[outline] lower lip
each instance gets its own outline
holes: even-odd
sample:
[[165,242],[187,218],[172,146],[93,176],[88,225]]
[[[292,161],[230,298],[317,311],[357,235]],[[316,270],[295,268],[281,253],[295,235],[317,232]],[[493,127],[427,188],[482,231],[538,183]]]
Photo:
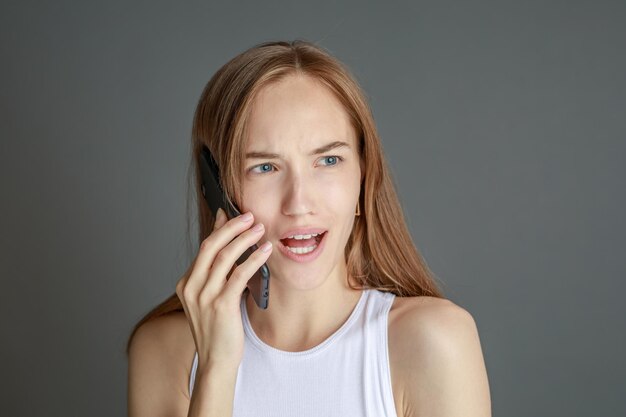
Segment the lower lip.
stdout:
[[321,253],[324,247],[328,231],[323,234],[321,241],[317,245],[315,249],[311,252],[306,254],[299,254],[291,252],[284,244],[279,240],[278,246],[280,250],[285,256],[294,261],[301,263],[305,263],[310,262],[316,259]]

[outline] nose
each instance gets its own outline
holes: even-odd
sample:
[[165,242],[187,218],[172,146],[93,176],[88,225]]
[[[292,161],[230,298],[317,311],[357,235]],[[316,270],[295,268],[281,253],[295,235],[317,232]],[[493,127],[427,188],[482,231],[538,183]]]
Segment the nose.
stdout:
[[283,187],[282,208],[282,213],[287,216],[300,216],[313,213],[315,208],[314,204],[316,192],[312,178],[308,177],[302,172],[292,172],[287,177]]

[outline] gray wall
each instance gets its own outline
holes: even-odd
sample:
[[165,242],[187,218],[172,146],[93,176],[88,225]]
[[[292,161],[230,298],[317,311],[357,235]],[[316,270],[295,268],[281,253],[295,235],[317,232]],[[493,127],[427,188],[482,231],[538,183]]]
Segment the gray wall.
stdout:
[[416,245],[441,281],[448,297],[471,312],[478,325],[489,375],[494,416],[625,416],[625,310],[622,298],[626,268],[625,181],[626,3],[622,1],[438,1],[383,5],[260,2],[232,5],[203,2],[73,2],[3,2],[0,11],[1,182],[2,380],[2,415],[106,416],[126,414],[126,361],[123,347],[133,323],[170,293],[192,256],[186,244],[185,216],[186,184],[192,116],[200,92],[213,73],[232,56],[263,40],[305,38],[326,47],[349,66],[367,91]]

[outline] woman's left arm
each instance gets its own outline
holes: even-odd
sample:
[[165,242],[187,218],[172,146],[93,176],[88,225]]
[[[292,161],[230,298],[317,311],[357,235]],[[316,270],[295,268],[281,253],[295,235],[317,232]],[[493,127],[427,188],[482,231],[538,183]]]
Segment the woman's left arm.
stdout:
[[491,417],[491,401],[487,374],[476,323],[470,313],[448,300],[442,300],[426,309],[418,308],[408,324],[412,347],[411,359],[404,361],[408,366],[403,392],[403,417]]

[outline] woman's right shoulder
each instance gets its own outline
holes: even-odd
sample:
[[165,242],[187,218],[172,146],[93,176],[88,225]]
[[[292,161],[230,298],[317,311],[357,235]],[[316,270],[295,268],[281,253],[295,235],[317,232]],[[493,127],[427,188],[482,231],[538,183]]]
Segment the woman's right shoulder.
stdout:
[[[170,394],[181,395],[189,400],[188,386],[190,373],[195,352],[195,343],[185,314],[181,311],[166,314],[150,320],[142,324],[135,333],[130,344],[129,355],[129,387],[134,386],[138,389],[133,402],[138,405],[143,402],[138,398],[141,393],[153,398],[159,393],[168,396]],[[147,386],[152,384],[156,385],[148,389]]]
[[135,347],[139,349],[158,349],[169,356],[173,360],[179,358],[185,362],[190,362],[186,366],[190,371],[192,362],[195,352],[195,344],[191,330],[184,311],[176,311],[152,319],[142,324],[137,330],[131,343],[131,351]]

